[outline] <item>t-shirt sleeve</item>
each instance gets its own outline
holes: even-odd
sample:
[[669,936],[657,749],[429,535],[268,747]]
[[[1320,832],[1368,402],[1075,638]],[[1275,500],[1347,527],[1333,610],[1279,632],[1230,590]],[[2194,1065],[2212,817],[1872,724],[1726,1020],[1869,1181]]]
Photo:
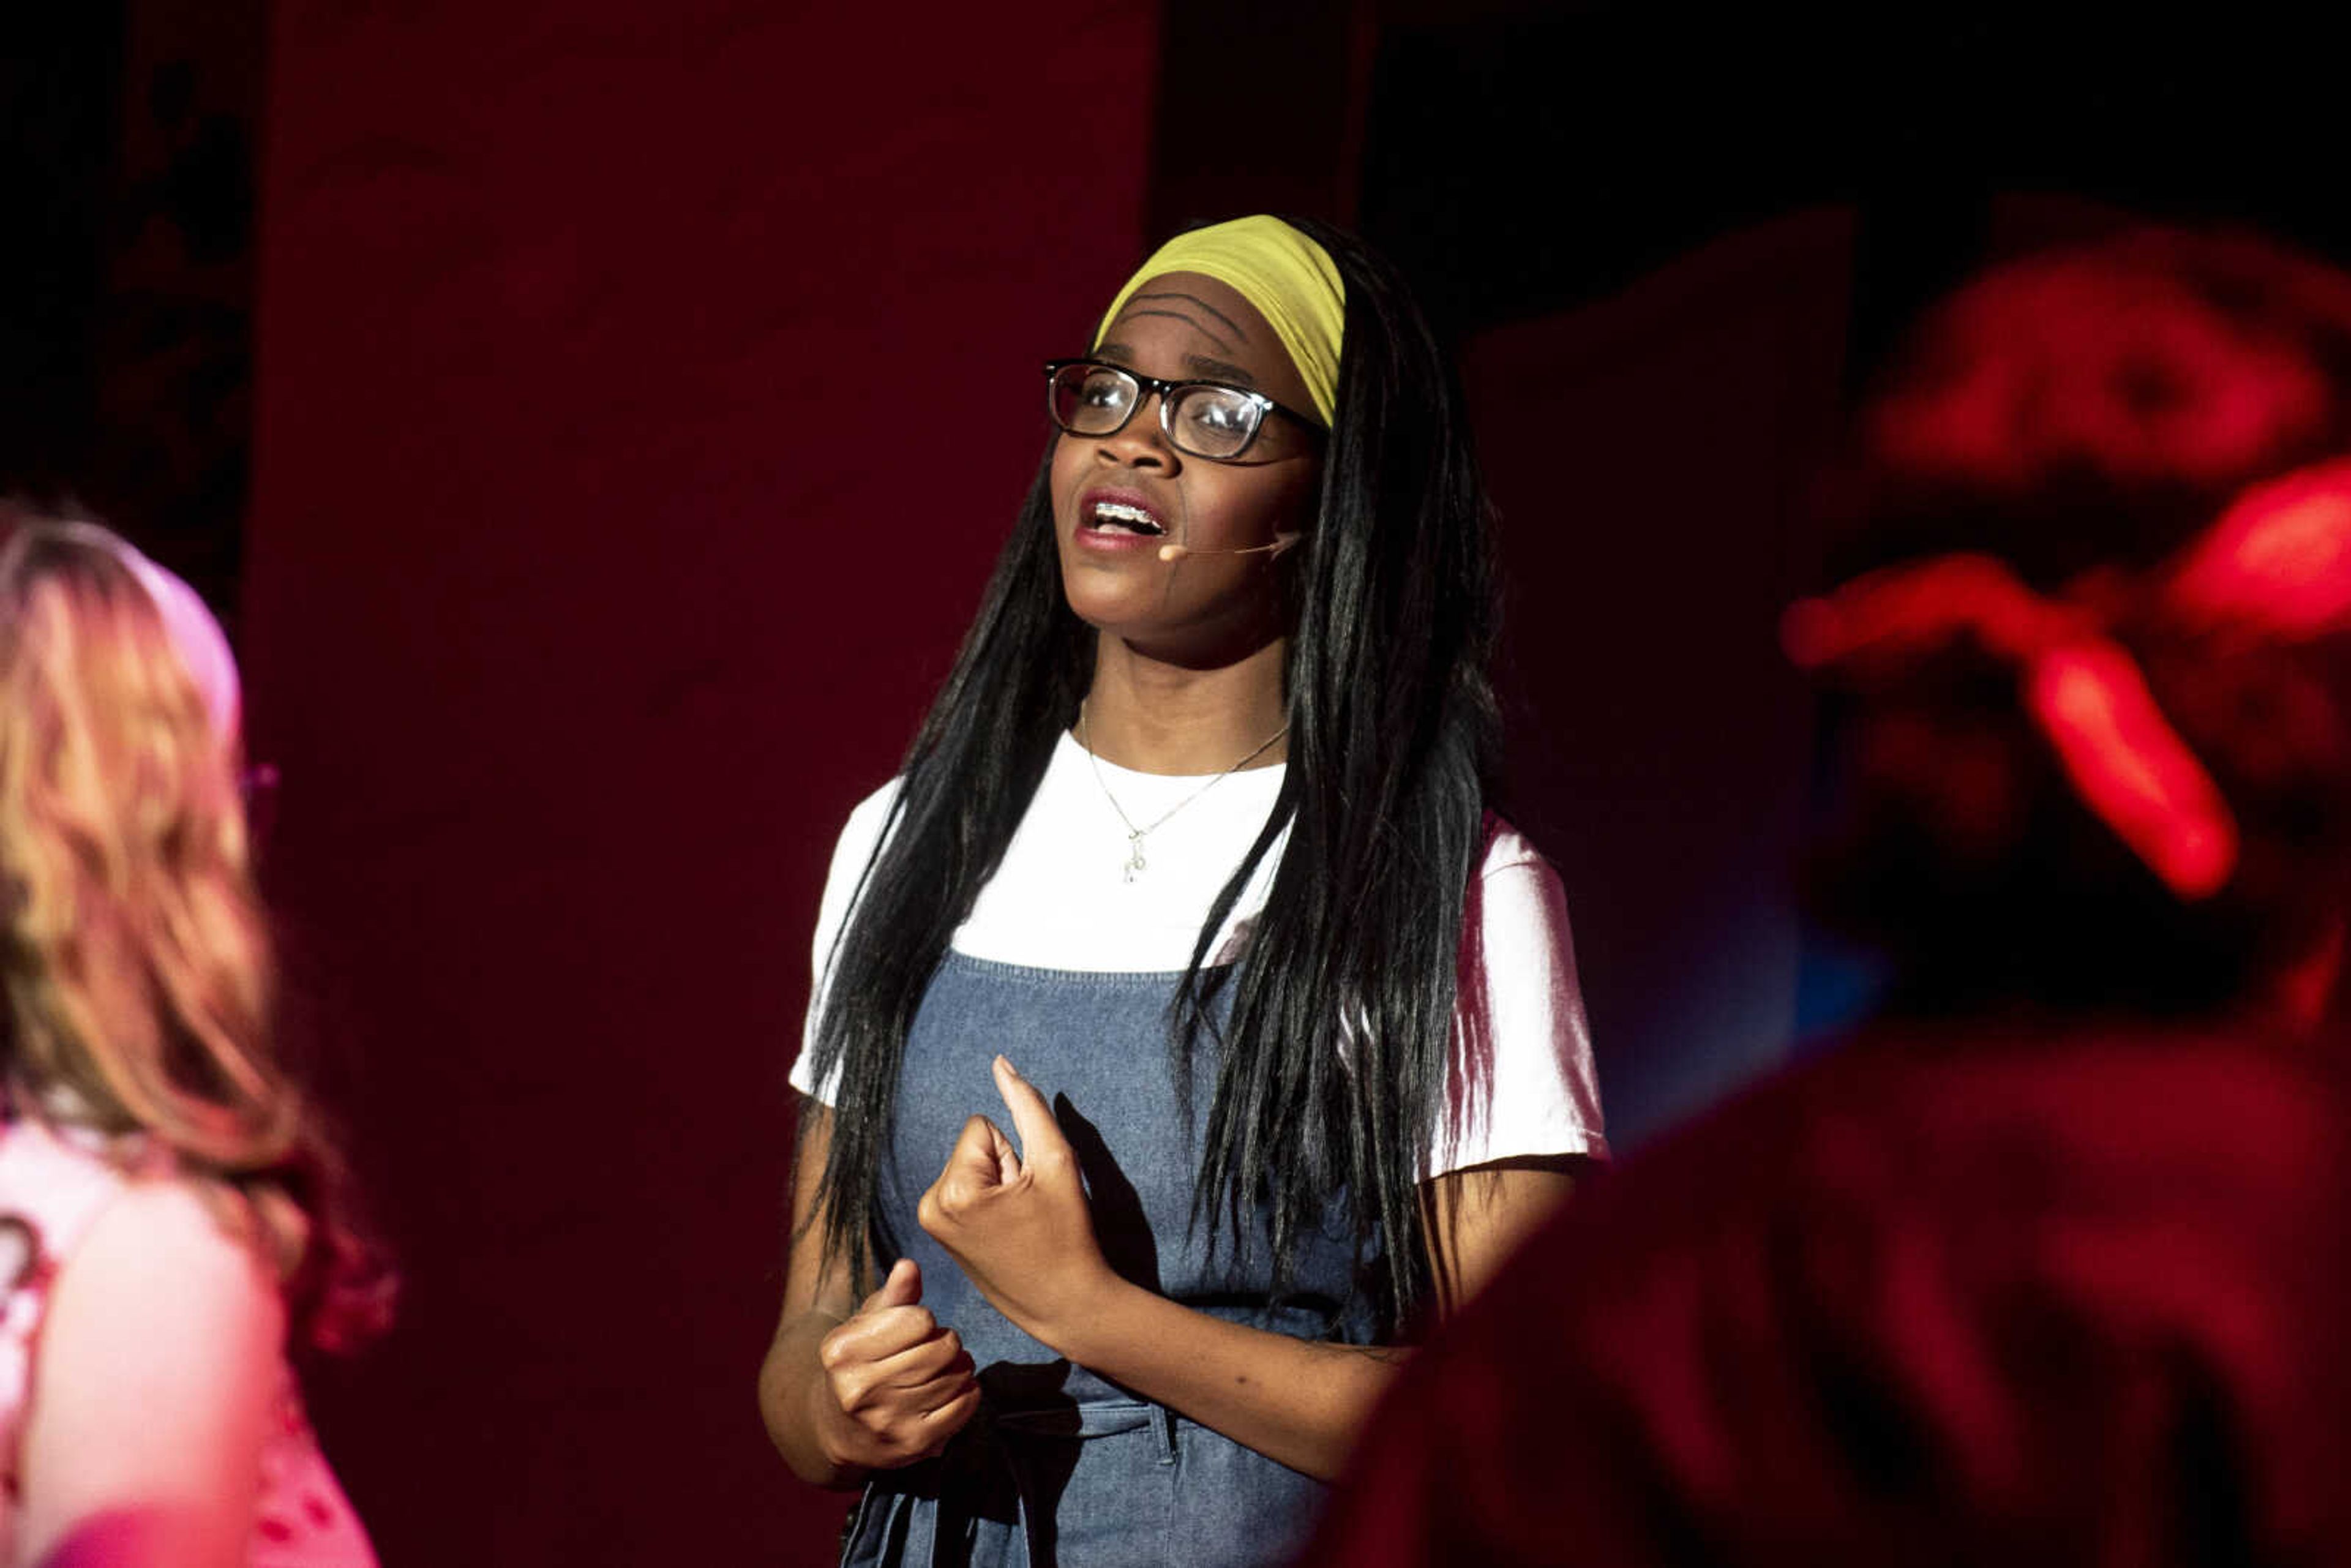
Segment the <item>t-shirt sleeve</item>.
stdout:
[[817,1028],[828,990],[829,972],[836,940],[847,924],[860,883],[880,841],[896,798],[898,784],[894,779],[853,808],[838,839],[820,899],[811,952],[811,985],[799,1051],[789,1072],[789,1085],[828,1105],[837,1101],[837,1074],[818,1087],[813,1078],[813,1052]]
[[1466,909],[1459,990],[1447,1103],[1426,1167],[1432,1176],[1510,1158],[1576,1155],[1608,1157],[1596,1076],[1562,883],[1550,864],[1517,832],[1499,823]]

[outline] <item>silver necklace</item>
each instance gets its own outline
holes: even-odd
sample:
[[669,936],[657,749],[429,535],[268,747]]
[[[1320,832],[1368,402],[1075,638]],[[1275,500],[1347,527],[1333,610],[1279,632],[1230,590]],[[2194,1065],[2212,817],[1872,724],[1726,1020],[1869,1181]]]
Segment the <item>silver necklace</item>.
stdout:
[[1132,884],[1147,868],[1144,853],[1144,838],[1190,804],[1283,738],[1290,727],[1288,723],[1222,772],[1217,774],[1146,825],[1137,826],[1117,800],[1100,770],[1099,761],[1091,745],[1085,706],[1081,701],[1079,722],[1079,737],[1099,789],[1128,831],[1129,854],[1123,867],[1123,881]]

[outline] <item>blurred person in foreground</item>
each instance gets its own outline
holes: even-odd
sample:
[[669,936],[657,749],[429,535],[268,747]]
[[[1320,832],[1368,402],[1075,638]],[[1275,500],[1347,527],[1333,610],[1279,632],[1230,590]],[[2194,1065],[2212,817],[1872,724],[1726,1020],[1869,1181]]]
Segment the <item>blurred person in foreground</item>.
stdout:
[[1360,1452],[1306,1561],[1316,1563],[2312,1563],[2343,1558],[2346,1126],[2336,1083],[2351,783],[2343,642],[2351,623],[2351,279],[2254,239],[2149,232],[1994,269],[1936,311],[1864,418],[1843,493],[1872,570],[1788,613],[1783,641],[1834,695],[1830,800],[1805,869],[1813,917],[1884,954],[1893,979],[1882,1013],[1848,1040],[1645,1153],[1540,1235],[1407,1374]]
[[381,1326],[390,1279],[339,1209],[337,1164],[270,1046],[273,956],[252,877],[239,774],[239,686],[225,639],[193,591],[102,528],[0,512],[0,1563],[355,1568],[375,1562],[365,1534],[317,1448],[286,1357],[289,1337],[341,1349]]

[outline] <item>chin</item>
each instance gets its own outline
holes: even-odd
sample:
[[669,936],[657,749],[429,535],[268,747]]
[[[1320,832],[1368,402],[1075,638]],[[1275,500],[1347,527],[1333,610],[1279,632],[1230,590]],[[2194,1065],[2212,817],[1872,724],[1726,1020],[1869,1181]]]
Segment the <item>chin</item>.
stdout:
[[1063,585],[1065,602],[1076,617],[1097,631],[1113,634],[1146,629],[1152,624],[1154,605],[1147,607],[1139,602],[1144,595],[1129,587],[1123,591],[1108,584],[1072,584],[1065,574]]

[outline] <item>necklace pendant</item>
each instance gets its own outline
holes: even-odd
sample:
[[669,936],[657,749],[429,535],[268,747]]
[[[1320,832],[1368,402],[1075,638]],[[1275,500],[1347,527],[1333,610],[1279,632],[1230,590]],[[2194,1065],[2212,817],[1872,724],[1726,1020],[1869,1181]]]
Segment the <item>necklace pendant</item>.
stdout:
[[1136,826],[1120,805],[1102,775],[1099,759],[1090,741],[1085,705],[1080,704],[1076,740],[1085,752],[1097,786],[1130,836],[1130,855],[1122,867],[1123,883],[1133,884],[1147,868],[1144,849],[1144,838],[1222,781],[1268,750],[1290,732],[1287,723],[1229,768],[1211,778],[1144,826]]

